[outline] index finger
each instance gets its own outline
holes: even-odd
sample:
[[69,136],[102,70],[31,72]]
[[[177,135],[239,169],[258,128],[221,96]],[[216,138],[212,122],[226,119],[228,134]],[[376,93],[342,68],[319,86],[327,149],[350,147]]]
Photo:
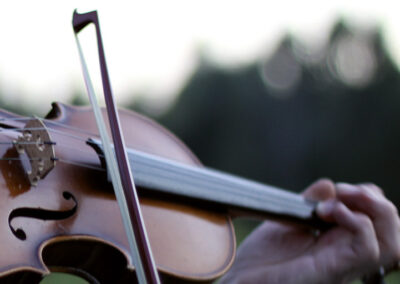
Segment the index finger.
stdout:
[[329,179],[325,178],[318,180],[312,184],[303,192],[303,196],[307,198],[308,199],[316,201],[321,201],[335,198],[336,196],[335,184]]

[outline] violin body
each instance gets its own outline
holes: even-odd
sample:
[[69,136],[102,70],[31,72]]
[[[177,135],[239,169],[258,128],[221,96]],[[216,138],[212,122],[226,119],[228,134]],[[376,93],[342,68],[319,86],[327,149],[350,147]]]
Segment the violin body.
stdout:
[[[12,129],[24,127],[26,121],[13,119],[19,117],[6,111],[0,111],[0,117],[6,119],[1,124],[3,128],[9,128],[1,138],[0,183],[0,242],[2,247],[0,257],[0,283],[37,283],[52,270],[75,274],[93,283],[135,283],[135,274],[122,221],[111,183],[107,180],[107,171],[100,169],[100,157],[86,141],[99,135],[91,108],[75,107],[55,103],[44,122],[53,142],[57,160],[53,169],[33,187],[29,182],[26,173],[13,142],[22,134]],[[196,281],[211,282],[228,270],[235,256],[235,240],[232,222],[227,213],[194,206],[190,203],[177,202],[168,198],[154,198],[140,187],[139,194],[147,232],[157,267],[162,276],[163,282],[174,281]],[[151,120],[132,112],[121,110],[119,114],[127,147],[191,165],[201,166],[198,160],[188,148],[172,134]]]

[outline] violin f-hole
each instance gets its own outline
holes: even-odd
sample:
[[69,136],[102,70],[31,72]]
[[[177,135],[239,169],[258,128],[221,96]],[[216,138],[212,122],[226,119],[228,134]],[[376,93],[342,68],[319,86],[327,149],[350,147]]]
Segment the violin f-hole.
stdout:
[[15,237],[23,241],[27,239],[27,236],[25,232],[22,228],[14,228],[12,224],[12,220],[16,218],[21,217],[37,219],[46,221],[47,220],[61,220],[66,219],[74,215],[77,209],[78,204],[76,199],[70,192],[64,191],[63,194],[63,198],[66,200],[72,200],[74,204],[72,208],[68,210],[63,211],[59,211],[43,209],[38,208],[24,207],[13,209],[9,215],[8,222],[11,230]]

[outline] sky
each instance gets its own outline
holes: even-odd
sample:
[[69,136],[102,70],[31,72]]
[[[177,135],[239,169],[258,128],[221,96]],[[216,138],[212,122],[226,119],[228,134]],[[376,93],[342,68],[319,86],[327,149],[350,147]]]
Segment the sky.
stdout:
[[[240,66],[272,52],[285,33],[290,32],[313,49],[323,45],[333,25],[338,18],[343,18],[356,26],[371,27],[378,24],[382,29],[385,42],[393,58],[400,64],[400,21],[398,5],[393,1],[350,1],[346,0],[330,1],[263,1],[205,0],[199,1],[179,0],[157,1],[153,0],[141,1],[60,1],[41,0],[35,1],[9,1],[0,8],[1,51],[0,56],[0,91],[11,104],[19,102],[29,104],[46,113],[52,101],[67,102],[72,93],[85,92],[81,69],[71,23],[73,10],[77,8],[79,12],[98,10],[108,66],[114,95],[120,104],[134,99],[134,95],[146,95],[147,99],[163,103],[171,101],[195,69],[201,53],[219,64],[227,66]],[[95,86],[99,86],[96,70],[97,61],[93,28],[87,28],[79,37],[84,48],[88,63],[92,67]]]

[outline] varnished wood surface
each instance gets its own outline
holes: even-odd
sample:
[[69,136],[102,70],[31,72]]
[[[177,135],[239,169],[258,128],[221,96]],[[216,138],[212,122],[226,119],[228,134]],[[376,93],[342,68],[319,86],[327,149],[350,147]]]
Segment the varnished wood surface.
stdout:
[[[48,273],[49,269],[57,271],[68,271],[86,278],[95,277],[105,283],[112,279],[106,271],[111,268],[112,274],[119,274],[121,283],[132,283],[133,279],[131,260],[128,255],[128,246],[119,211],[111,186],[107,181],[106,172],[75,165],[82,164],[97,167],[101,164],[93,149],[84,143],[91,135],[77,132],[46,122],[47,127],[56,130],[49,133],[55,143],[56,157],[60,159],[53,170],[35,187],[31,187],[17,161],[0,160],[0,243],[1,247],[0,262],[0,283],[5,282],[13,283],[12,277],[30,277],[28,271],[34,272],[26,283],[34,283],[39,275]],[[227,270],[233,261],[235,250],[235,242],[231,220],[226,215],[165,200],[142,198],[141,202],[144,218],[157,266],[162,273],[187,279],[208,281],[217,277]],[[198,161],[190,151],[171,134],[150,120],[126,111],[120,111],[120,117],[127,146],[142,151],[158,155],[185,163],[199,165]],[[27,240],[20,240],[11,232],[8,220],[10,212],[18,208],[40,208],[52,210],[69,210],[75,203],[71,200],[65,200],[61,194],[65,191],[70,192],[76,198],[78,206],[75,214],[67,219],[58,221],[50,220],[46,221],[23,217],[12,219],[12,225],[23,229],[27,236]],[[58,104],[53,106],[48,118],[54,121],[96,133],[95,123],[91,111],[85,108],[77,108]],[[15,156],[15,151],[11,145],[1,145],[0,152],[1,157]],[[0,142],[11,142],[13,135],[4,135],[0,137]],[[12,126],[23,126],[21,122],[12,122]],[[11,116],[4,112],[1,116]]]

